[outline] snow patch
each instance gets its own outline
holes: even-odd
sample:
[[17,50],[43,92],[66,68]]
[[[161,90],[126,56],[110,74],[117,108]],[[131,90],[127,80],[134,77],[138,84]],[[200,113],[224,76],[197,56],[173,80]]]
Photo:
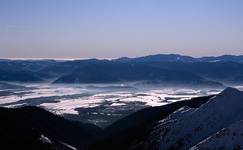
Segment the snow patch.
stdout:
[[43,135],[42,134],[40,138],[39,138],[42,143],[47,144],[45,143],[49,144],[52,144],[52,141],[47,137]]

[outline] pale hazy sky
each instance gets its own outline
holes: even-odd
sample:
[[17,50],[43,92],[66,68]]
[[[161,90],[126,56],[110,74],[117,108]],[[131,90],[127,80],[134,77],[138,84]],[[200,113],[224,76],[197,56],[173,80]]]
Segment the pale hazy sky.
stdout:
[[176,53],[195,56],[230,54],[243,54],[243,0],[0,0],[0,57],[21,58],[88,58],[92,57],[103,58],[111,58],[125,56],[130,57],[161,53]]

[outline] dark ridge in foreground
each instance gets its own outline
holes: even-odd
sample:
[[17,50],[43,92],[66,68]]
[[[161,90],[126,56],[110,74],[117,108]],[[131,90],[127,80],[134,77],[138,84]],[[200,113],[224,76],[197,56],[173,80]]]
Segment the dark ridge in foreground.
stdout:
[[19,108],[15,109],[7,108],[0,108],[0,118],[1,122],[0,127],[0,149],[5,148],[12,150],[26,150],[51,149],[71,149],[67,144],[79,149],[84,149],[91,145],[100,136],[101,130],[97,127],[93,125],[70,121],[63,118],[59,116],[53,114],[41,108],[28,106],[28,107]]
[[149,130],[154,124],[157,121],[164,118],[179,108],[186,105],[190,107],[198,107],[202,104],[208,101],[211,96],[207,96],[173,103],[164,106],[147,108],[130,115],[116,122],[107,128],[103,130],[93,125],[67,120],[60,116],[55,115],[41,108],[28,106],[29,107],[15,108],[0,108],[0,117],[1,121],[0,128],[0,148],[5,148],[12,150],[37,150],[54,149],[67,150],[76,148],[77,149],[104,149],[109,150],[120,149],[122,150],[127,149],[134,144],[146,138]]

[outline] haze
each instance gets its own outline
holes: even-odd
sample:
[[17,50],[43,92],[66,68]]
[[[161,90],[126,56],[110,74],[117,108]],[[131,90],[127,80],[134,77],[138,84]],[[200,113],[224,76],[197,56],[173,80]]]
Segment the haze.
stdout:
[[111,58],[125,56],[132,57],[158,53],[176,53],[194,56],[233,54],[239,55],[243,53],[243,1],[241,0],[149,0],[121,0],[117,1],[111,0],[43,0],[39,1],[27,0],[0,0],[0,57],[3,58],[100,58]]

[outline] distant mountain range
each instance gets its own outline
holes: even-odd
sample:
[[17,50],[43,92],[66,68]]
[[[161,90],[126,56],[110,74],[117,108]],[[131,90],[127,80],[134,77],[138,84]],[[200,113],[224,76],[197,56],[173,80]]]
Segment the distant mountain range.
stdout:
[[230,62],[234,62],[243,63],[243,55],[237,55],[239,56],[233,55],[227,55],[217,56],[201,57],[197,58],[189,56],[180,55],[176,54],[159,54],[155,55],[150,55],[141,57],[133,58],[124,57],[116,59],[118,61],[123,61],[121,62],[127,61],[146,62],[183,62],[215,62],[219,61]]
[[145,83],[162,83],[166,85],[175,85],[173,84],[204,86],[222,86],[224,82],[236,83],[243,82],[243,56],[226,55],[215,57],[208,57],[194,58],[189,56],[185,56],[173,54],[163,55],[165,54],[160,54],[156,55],[152,55],[134,58],[129,58],[125,57],[116,59],[108,60],[91,59],[83,60],[64,61],[46,60],[0,60],[0,81],[36,82],[70,83],[101,83],[120,82],[141,81]]

